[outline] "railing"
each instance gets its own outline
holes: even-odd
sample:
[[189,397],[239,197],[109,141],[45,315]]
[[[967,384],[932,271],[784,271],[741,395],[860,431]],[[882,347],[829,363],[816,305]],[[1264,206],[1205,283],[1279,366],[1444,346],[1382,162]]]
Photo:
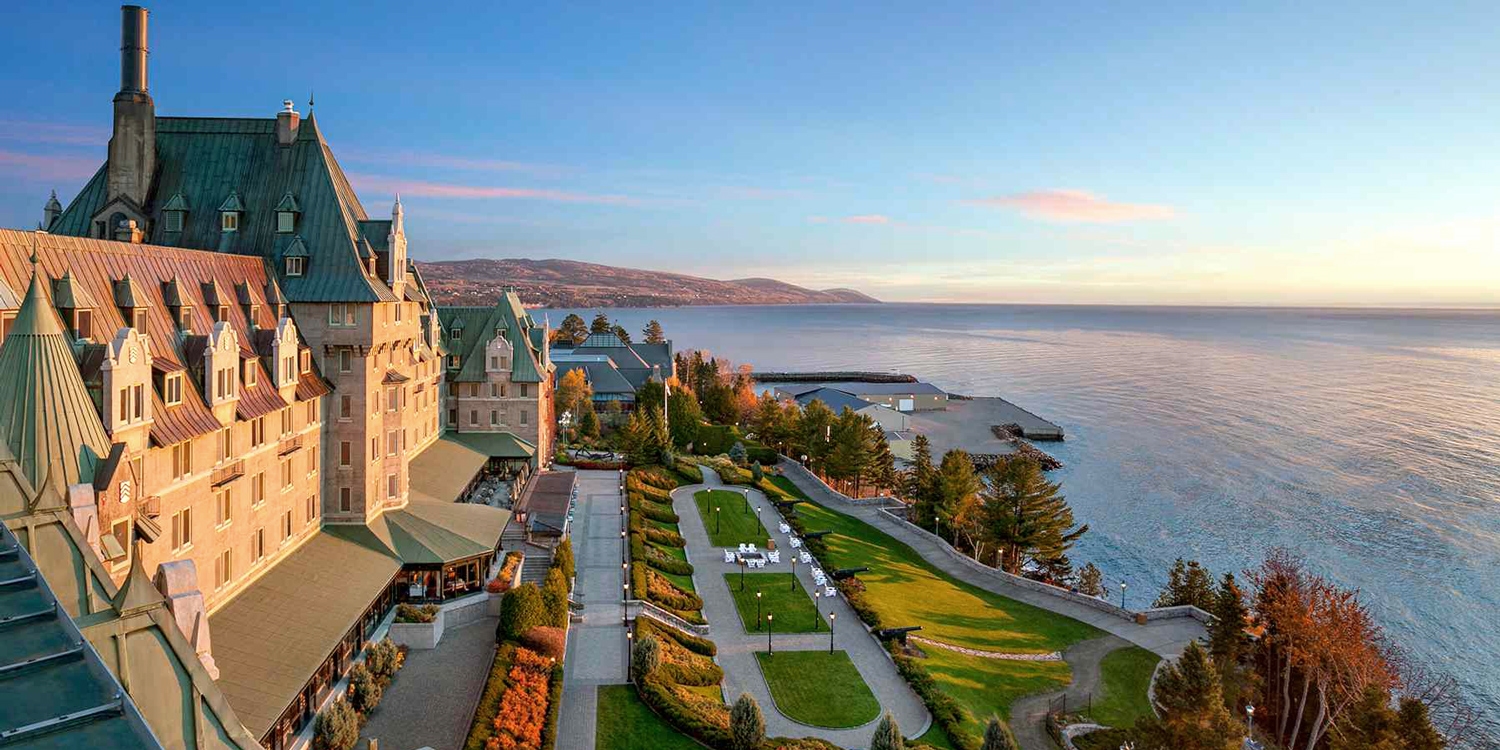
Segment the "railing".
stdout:
[[157,495],[152,495],[139,502],[139,508],[142,514],[150,518],[158,518],[161,514],[161,498]]
[[[211,475],[211,485],[215,487],[222,485],[235,480],[241,477],[245,474],[245,464],[243,460],[239,460],[226,464],[222,465],[212,470]],[[157,499],[159,506],[159,498],[155,498]]]
[[295,436],[281,441],[278,447],[277,456],[285,456],[302,448],[302,441],[301,436]]
[[650,602],[642,600],[630,600],[626,602],[628,616],[633,607],[637,616],[644,616],[688,634],[705,637],[709,636],[710,630],[708,624],[698,624],[692,623]]

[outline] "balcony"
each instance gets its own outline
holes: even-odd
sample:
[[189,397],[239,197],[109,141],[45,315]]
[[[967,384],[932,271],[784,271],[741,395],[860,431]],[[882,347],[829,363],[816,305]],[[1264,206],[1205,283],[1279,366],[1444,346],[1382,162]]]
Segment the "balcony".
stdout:
[[152,495],[140,501],[138,506],[141,514],[149,518],[158,518],[161,514],[161,499],[159,495]]
[[211,486],[216,487],[226,484],[244,476],[245,472],[245,461],[239,460],[222,465],[214,469],[211,473]]
[[281,440],[277,452],[278,457],[283,457],[301,449],[302,445],[302,440],[301,435]]

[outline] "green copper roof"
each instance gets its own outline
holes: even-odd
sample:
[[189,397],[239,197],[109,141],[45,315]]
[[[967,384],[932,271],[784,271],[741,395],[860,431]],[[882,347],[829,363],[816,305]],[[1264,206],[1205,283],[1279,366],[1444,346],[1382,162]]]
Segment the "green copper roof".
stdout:
[[300,212],[300,207],[295,197],[291,192],[287,192],[276,205],[274,210],[278,212]]
[[228,196],[218,208],[218,212],[245,212],[245,207],[238,193],[232,190]]
[[108,454],[110,442],[82,379],[59,319],[45,297],[39,271],[34,271],[28,291],[9,334],[0,345],[0,391],[6,395],[0,402],[0,431],[11,454],[16,458],[28,480],[35,485],[47,481],[64,493],[67,485],[92,480],[97,462]]
[[[515,293],[508,290],[492,307],[438,307],[444,350],[460,356],[460,368],[456,376],[449,378],[455,382],[479,382],[486,379],[484,349],[497,331],[501,331],[512,348],[512,382],[541,382],[545,365],[540,349],[534,345],[530,330],[533,325]],[[462,335],[455,339],[452,335],[454,330],[463,331]]]
[[175,193],[162,207],[162,211],[189,211],[190,209],[187,201],[181,193]]

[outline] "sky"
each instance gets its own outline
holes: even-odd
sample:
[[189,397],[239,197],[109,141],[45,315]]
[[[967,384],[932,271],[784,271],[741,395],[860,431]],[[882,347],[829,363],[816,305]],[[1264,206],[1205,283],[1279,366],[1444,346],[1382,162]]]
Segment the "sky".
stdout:
[[[854,287],[885,300],[1054,303],[1442,306],[1500,306],[1500,57],[1494,43],[1500,4],[1490,2],[1019,3],[491,3],[462,9],[450,3],[173,2],[151,3],[150,86],[159,115],[272,116],[290,98],[305,116],[312,97],[320,125],[372,215],[385,215],[396,191],[402,195],[413,256],[422,260],[492,257],[564,258],[725,278],[766,276],[816,287]],[[11,94],[0,101],[0,226],[33,228],[52,188],[66,204],[104,159],[118,74],[119,5],[61,1],[8,7],[0,38],[0,70]]]

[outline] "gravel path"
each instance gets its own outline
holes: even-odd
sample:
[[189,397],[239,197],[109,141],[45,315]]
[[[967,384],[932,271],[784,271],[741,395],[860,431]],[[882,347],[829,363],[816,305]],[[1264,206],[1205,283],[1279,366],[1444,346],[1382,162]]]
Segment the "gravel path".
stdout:
[[1072,669],[1072,683],[1065,689],[1023,697],[1011,705],[1011,729],[1022,750],[1051,750],[1056,746],[1045,731],[1045,718],[1049,705],[1059,696],[1066,695],[1068,706],[1081,706],[1100,691],[1101,662],[1105,655],[1117,649],[1132,646],[1130,642],[1112,634],[1076,643],[1064,652],[1063,659]]
[[495,650],[494,635],[497,618],[483,617],[467,624],[446,630],[438,647],[430,650],[410,650],[405,663],[362,731],[360,748],[369,737],[377,739],[384,750],[411,750],[428,747],[438,750],[457,750],[462,747],[472,721],[475,705],[489,672]]

